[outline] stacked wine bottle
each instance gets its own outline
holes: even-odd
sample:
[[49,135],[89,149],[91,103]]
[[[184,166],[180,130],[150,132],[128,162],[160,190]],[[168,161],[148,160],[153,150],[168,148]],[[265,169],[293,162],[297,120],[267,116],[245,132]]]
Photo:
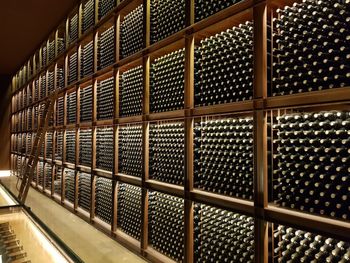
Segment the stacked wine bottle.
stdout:
[[112,126],[107,128],[97,128],[96,139],[96,167],[102,169],[109,171],[112,171],[113,167],[113,154],[114,148],[113,143],[113,130]]
[[90,129],[82,129],[80,130],[79,149],[79,164],[87,166],[91,166],[92,150],[92,130]]
[[54,73],[53,71],[49,71],[48,74],[48,94],[49,94],[53,93],[54,89]]
[[162,253],[178,262],[183,262],[184,258],[184,200],[180,198],[154,191],[149,193],[149,225],[148,223],[149,231],[149,244],[154,248]]
[[330,263],[337,262],[341,263],[350,262],[350,243],[326,237],[286,226],[278,225],[274,234],[274,256],[278,262],[328,262]]
[[82,27],[83,33],[85,32],[92,27],[95,23],[95,1],[93,0],[87,0],[83,5],[82,23]]
[[64,37],[57,37],[57,54],[60,54],[64,52],[65,48],[65,41]]
[[103,18],[106,15],[115,7],[115,0],[100,0],[99,2],[98,0],[99,6],[98,12],[99,16],[99,19]]
[[42,77],[41,75],[40,82],[40,99],[42,99],[46,97],[46,77],[44,74]]
[[54,184],[54,193],[60,196],[61,195],[62,187],[62,167],[60,166],[55,166]]
[[28,133],[27,135],[26,146],[26,151],[27,155],[29,155],[31,151],[32,147],[32,133]]
[[184,79],[185,57],[185,53],[184,49],[173,52],[157,59],[151,64],[150,89],[150,108],[151,112],[159,112],[170,111],[184,108]]
[[32,128],[32,112],[31,108],[28,108],[27,115],[27,124],[28,130],[31,130]]
[[68,162],[74,164],[75,162],[75,144],[76,134],[75,130],[67,130],[66,133],[66,162]]
[[118,142],[119,154],[119,172],[123,174],[140,177],[142,176],[142,125],[132,125],[128,126],[119,126],[119,138]]
[[38,185],[43,186],[44,184],[44,163],[41,161],[39,161],[38,164]]
[[42,61],[41,68],[42,68],[46,67],[47,63],[47,49],[46,44],[43,48],[42,46]]
[[106,31],[102,32],[98,42],[99,52],[99,69],[105,68],[106,67],[114,63],[115,46],[114,41],[115,43],[115,31],[114,26],[113,26],[106,30]]
[[184,139],[184,122],[170,122],[168,123],[154,123],[150,124],[149,133],[149,158],[150,178],[164,182],[173,184],[182,185],[184,184],[184,156],[185,152]]
[[124,18],[121,24],[121,34],[120,38],[121,42],[120,41],[121,49],[121,58],[125,58],[141,50],[143,47],[143,6],[142,4],[136,8],[127,15]]
[[80,122],[91,121],[92,121],[92,108],[93,102],[92,87],[90,84],[90,86],[83,88],[80,91]]
[[22,136],[22,153],[25,154],[26,152],[26,145],[27,135],[25,132]]
[[228,8],[228,7],[237,3],[241,1],[242,0],[228,0],[224,1],[210,0],[195,0],[195,21],[197,22],[210,16],[224,9]]
[[288,207],[308,212],[349,220],[350,218],[350,200],[348,194],[350,190],[350,179],[349,175],[350,167],[350,112],[329,111],[327,112],[286,114],[279,117],[277,122],[274,128],[277,132],[275,143],[277,148],[274,157],[274,184],[273,186],[275,203]]
[[[37,184],[38,180],[38,166],[35,170],[34,168],[33,178],[32,182],[35,184]],[[23,168],[22,169],[23,171]]]
[[48,159],[52,159],[53,151],[52,153],[53,147],[53,133],[52,131],[48,131],[46,134],[46,158]]
[[87,211],[90,211],[91,197],[91,174],[83,173],[81,172],[78,177],[78,206]]
[[52,165],[48,163],[46,163],[45,166],[45,189],[49,190],[51,193],[52,181]]
[[[45,144],[43,143],[40,149],[39,158],[41,160],[45,159],[44,158]],[[40,135],[44,137],[44,134]]]
[[101,177],[97,177],[96,181],[95,206],[95,212],[96,216],[105,222],[109,224],[111,224],[112,220],[112,207],[113,201],[112,192],[113,194],[112,187],[112,180],[107,178]]
[[195,56],[196,56],[195,69],[195,85],[195,102],[196,106],[204,106],[234,102],[248,100],[252,99],[253,93],[253,26],[251,21],[246,23],[212,36],[201,41],[201,45],[196,49]]
[[350,65],[350,28],[347,26],[350,19],[350,4],[348,1],[334,0],[311,0],[300,3],[296,3],[291,7],[288,6],[283,9],[278,10],[278,18],[274,19],[276,30],[274,37],[274,41],[273,86],[272,95],[283,95],[350,86],[350,75],[349,71]]
[[106,79],[98,83],[97,92],[97,116],[98,120],[111,119],[113,118],[114,102],[114,78],[112,77],[107,79]]
[[74,91],[67,95],[67,124],[71,124],[76,123],[76,112],[77,104],[76,91]]
[[117,212],[118,210],[117,220],[117,224],[120,229],[124,232],[138,240],[140,240],[141,230],[141,199],[142,191],[140,187],[135,186],[123,183],[119,185],[118,194],[118,205]]
[[51,40],[53,41],[49,41],[48,46],[49,47],[48,50],[48,59],[49,63],[52,62],[55,57],[55,40]]
[[38,113],[38,120],[39,122],[43,122],[45,121],[43,117],[45,108],[45,102],[39,104]]
[[57,67],[57,82],[56,84],[58,89],[61,89],[65,87],[64,71],[64,69],[60,67]]
[[94,72],[94,50],[93,41],[90,41],[90,42],[83,46],[81,50],[81,65],[82,63],[81,70],[81,77],[84,77],[90,75]]
[[30,87],[29,86],[28,95],[28,106],[32,104],[33,102],[32,88]]
[[63,97],[59,97],[57,100],[57,105],[56,103],[57,107],[56,105],[57,108],[56,111],[56,125],[59,126],[64,125],[64,99]]
[[254,263],[254,218],[250,217],[207,205],[196,203],[195,205],[194,218],[194,252],[195,262],[249,262]]
[[141,115],[142,113],[143,84],[143,70],[142,66],[138,66],[122,73],[120,77],[120,115],[123,117],[128,116]]
[[78,32],[78,14],[75,14],[71,19],[70,17],[69,26],[69,43],[71,43],[77,40],[78,38],[79,33]]
[[75,199],[75,172],[74,170],[65,168],[64,171],[65,192],[64,196],[65,198],[65,200],[67,200],[72,203],[74,203]]
[[75,52],[69,56],[68,75],[68,84],[70,84],[76,81],[77,81],[78,77],[78,67],[77,52]]
[[34,85],[34,90],[35,88],[34,95],[34,101],[38,101],[39,99],[39,80],[37,80],[39,79],[35,80]]
[[151,43],[155,43],[185,28],[185,0],[174,1],[168,0],[151,0],[151,8],[150,6],[151,14]]
[[[33,128],[36,130],[38,126],[38,106],[34,106],[33,108],[34,110],[33,109],[34,113]],[[17,129],[18,131],[18,126]]]
[[55,153],[55,159],[61,161],[62,161],[63,149],[63,131],[58,131],[56,132],[56,136]]
[[247,117],[245,118],[228,118],[208,120],[204,119],[200,122],[195,122],[194,135],[194,165],[195,187],[204,190],[226,195],[248,199],[253,199],[253,117]]

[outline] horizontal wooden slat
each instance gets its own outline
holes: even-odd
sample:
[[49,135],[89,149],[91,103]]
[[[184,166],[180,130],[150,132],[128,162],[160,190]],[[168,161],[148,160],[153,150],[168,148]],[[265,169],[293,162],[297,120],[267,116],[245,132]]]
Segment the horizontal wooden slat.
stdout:
[[265,210],[265,220],[297,228],[331,237],[350,242],[350,221],[347,222],[305,213],[293,210],[277,207],[270,204]]
[[252,101],[242,101],[244,102],[240,102],[232,103],[215,105],[202,107],[198,107],[193,109],[193,116],[201,116],[217,114],[232,113],[237,112],[252,111],[254,108],[254,102]]
[[118,182],[119,181],[125,183],[131,184],[137,186],[142,186],[142,179],[138,177],[127,175],[119,173],[120,174],[116,174],[115,176]]
[[146,188],[157,191],[165,193],[171,195],[173,195],[184,198],[184,187],[182,186],[175,185],[161,182],[154,180],[147,180],[145,183]]
[[268,109],[285,108],[296,107],[307,106],[315,104],[322,104],[340,102],[350,102],[350,87],[343,87],[345,88],[340,88],[324,90],[320,91],[308,92],[290,95],[271,97],[267,98],[265,104],[265,108]]
[[254,216],[255,210],[253,201],[250,201],[231,197],[212,193],[194,189],[194,190],[190,192],[190,199],[193,201],[210,205],[218,207],[239,213],[242,213],[250,216]]

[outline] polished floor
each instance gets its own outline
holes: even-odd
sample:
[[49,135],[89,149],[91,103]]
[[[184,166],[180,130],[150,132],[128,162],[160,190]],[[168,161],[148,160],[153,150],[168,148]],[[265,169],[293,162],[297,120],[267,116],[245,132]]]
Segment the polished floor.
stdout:
[[[106,263],[113,262],[113,263],[126,262],[130,263],[147,262],[95,228],[91,225],[58,204],[54,201],[35,190],[30,189],[26,203],[37,216],[63,241],[85,262],[97,263],[100,262]],[[11,176],[0,178],[1,182],[11,191],[16,194],[16,178]]]

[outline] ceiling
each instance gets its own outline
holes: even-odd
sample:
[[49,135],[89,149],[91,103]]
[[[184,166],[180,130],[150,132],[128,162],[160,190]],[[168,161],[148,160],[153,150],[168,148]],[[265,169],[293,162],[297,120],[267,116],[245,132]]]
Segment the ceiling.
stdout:
[[79,1],[77,0],[0,0],[0,74],[13,74],[23,65],[39,46],[46,40],[48,36],[63,20]]

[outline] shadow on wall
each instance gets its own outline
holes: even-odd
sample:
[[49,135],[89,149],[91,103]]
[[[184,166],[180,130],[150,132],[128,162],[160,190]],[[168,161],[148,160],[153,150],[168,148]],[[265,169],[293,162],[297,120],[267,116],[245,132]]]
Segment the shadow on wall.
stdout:
[[11,89],[10,85],[11,81],[11,76],[7,75],[0,75],[0,170],[10,170],[10,130],[11,98]]

